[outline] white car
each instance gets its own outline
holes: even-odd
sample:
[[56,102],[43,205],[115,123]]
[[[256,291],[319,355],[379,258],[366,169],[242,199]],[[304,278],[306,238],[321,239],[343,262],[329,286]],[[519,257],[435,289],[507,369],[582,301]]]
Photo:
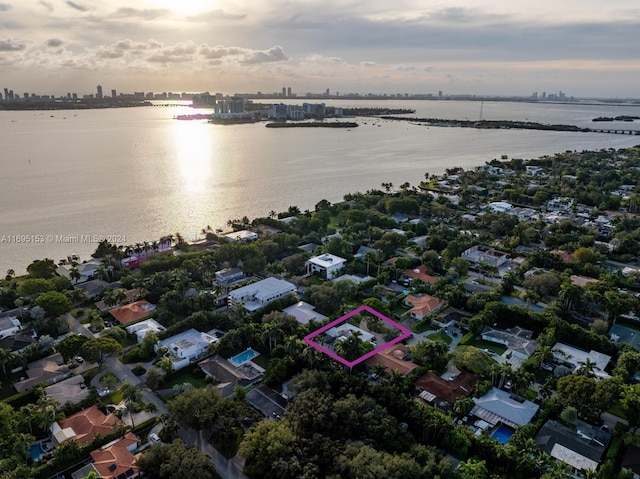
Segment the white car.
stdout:
[[156,433],[152,433],[150,434],[149,435],[149,442],[152,444],[156,444],[161,442],[161,440],[157,434]]

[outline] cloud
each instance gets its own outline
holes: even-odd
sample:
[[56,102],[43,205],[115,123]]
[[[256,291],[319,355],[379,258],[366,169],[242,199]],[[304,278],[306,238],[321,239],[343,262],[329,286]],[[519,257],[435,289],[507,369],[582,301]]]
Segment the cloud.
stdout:
[[242,48],[236,47],[227,47],[220,45],[214,47],[210,47],[206,44],[204,44],[199,47],[199,54],[206,58],[206,59],[215,60],[230,56],[233,56],[245,54],[247,50]]
[[166,9],[138,9],[127,7],[123,7],[117,9],[114,15],[116,17],[141,18],[147,20],[151,20],[168,16],[170,14],[170,10]]
[[10,39],[5,41],[0,39],[0,51],[8,52],[12,52],[21,51],[26,49],[26,42],[16,39]]
[[0,12],[5,12],[11,9],[12,7],[10,4],[0,3]]
[[53,47],[53,48],[62,46],[64,42],[61,40],[56,38],[52,38],[48,40],[47,39],[46,46],[49,47]]
[[191,61],[194,54],[197,53],[198,49],[197,45],[191,41],[177,43],[173,46],[165,48],[159,53],[152,55],[146,59],[150,62],[159,63],[182,63]]
[[191,16],[186,19],[190,22],[209,22],[219,20],[242,20],[248,17],[247,15],[238,13],[238,14],[226,12],[220,9],[209,11],[195,16]]
[[380,63],[369,61],[363,61],[359,63],[361,64],[359,65],[366,67],[372,67],[380,65],[378,64]]
[[141,53],[156,50],[163,48],[163,45],[155,40],[151,39],[146,42],[136,42],[130,39],[124,39],[110,45],[101,46],[95,50],[95,56],[104,59],[116,59],[124,57],[126,55],[138,55]]
[[85,7],[74,2],[70,0],[67,0],[66,3],[69,6],[74,9],[82,12],[86,12],[88,9]]
[[49,12],[50,14],[53,10],[53,7],[51,3],[50,3],[46,1],[42,0],[38,3],[41,5],[45,7]]
[[285,61],[289,59],[284,53],[284,49],[280,46],[275,46],[265,51],[254,51],[247,55],[242,63],[249,64],[256,64]]

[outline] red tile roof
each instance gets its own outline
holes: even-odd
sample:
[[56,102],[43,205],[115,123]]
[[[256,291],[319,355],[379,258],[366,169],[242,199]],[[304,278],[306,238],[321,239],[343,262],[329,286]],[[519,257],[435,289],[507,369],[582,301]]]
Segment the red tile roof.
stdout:
[[408,351],[407,347],[401,344],[395,344],[372,356],[365,360],[366,365],[372,368],[379,364],[386,368],[387,372],[391,373],[395,370],[405,375],[419,366],[409,361],[405,361],[403,358],[407,355]]
[[404,299],[404,302],[413,307],[408,311],[415,317],[419,319],[438,309],[444,305],[445,301],[430,295],[426,294],[421,296],[409,295]]
[[457,399],[469,396],[473,392],[477,379],[476,375],[463,371],[455,377],[453,381],[448,381],[432,373],[427,373],[421,377],[415,382],[415,386],[434,395],[439,398],[444,400],[453,405]]
[[80,411],[59,422],[61,429],[71,428],[75,434],[74,439],[82,445],[90,443],[96,434],[105,435],[118,429],[123,426],[120,420],[113,414],[106,415],[95,405],[91,407]]
[[[114,479],[123,474],[128,477],[138,472],[136,465],[136,457],[127,449],[138,444],[138,439],[133,433],[128,432],[123,438],[109,445],[91,452],[91,456],[93,460],[93,465],[103,479]],[[131,469],[133,473],[126,474]]]
[[428,283],[432,285],[435,284],[438,279],[437,277],[432,276],[427,273],[427,269],[425,265],[421,265],[412,269],[408,269],[403,272],[404,276],[411,279],[418,279],[424,282],[424,283]]
[[146,318],[155,308],[155,306],[145,300],[141,300],[109,311],[110,314],[118,321],[122,324],[126,324]]

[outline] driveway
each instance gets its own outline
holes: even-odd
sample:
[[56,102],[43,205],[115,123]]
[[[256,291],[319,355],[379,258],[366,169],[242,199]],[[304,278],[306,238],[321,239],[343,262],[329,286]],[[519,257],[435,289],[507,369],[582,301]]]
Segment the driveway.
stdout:
[[88,329],[69,313],[67,313],[63,316],[71,331],[77,334],[81,334],[90,338],[93,338],[94,336]]
[[244,464],[244,460],[238,456],[233,457],[232,459],[228,460],[211,445],[208,441],[209,434],[203,431],[196,431],[180,427],[178,432],[180,437],[184,443],[195,447],[201,452],[209,456],[211,461],[214,465],[219,475],[224,479],[250,479],[242,471]]

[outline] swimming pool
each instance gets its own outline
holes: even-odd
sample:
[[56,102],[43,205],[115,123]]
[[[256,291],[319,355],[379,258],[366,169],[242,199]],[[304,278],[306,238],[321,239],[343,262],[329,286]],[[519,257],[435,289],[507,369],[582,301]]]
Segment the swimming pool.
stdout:
[[38,461],[45,453],[43,450],[41,442],[37,442],[29,446],[28,451],[30,455],[34,461]]
[[491,437],[501,443],[506,444],[510,438],[515,432],[504,426],[500,425],[492,432]]
[[228,359],[230,363],[237,367],[245,363],[258,356],[260,354],[251,348],[249,348],[243,352],[236,355]]

